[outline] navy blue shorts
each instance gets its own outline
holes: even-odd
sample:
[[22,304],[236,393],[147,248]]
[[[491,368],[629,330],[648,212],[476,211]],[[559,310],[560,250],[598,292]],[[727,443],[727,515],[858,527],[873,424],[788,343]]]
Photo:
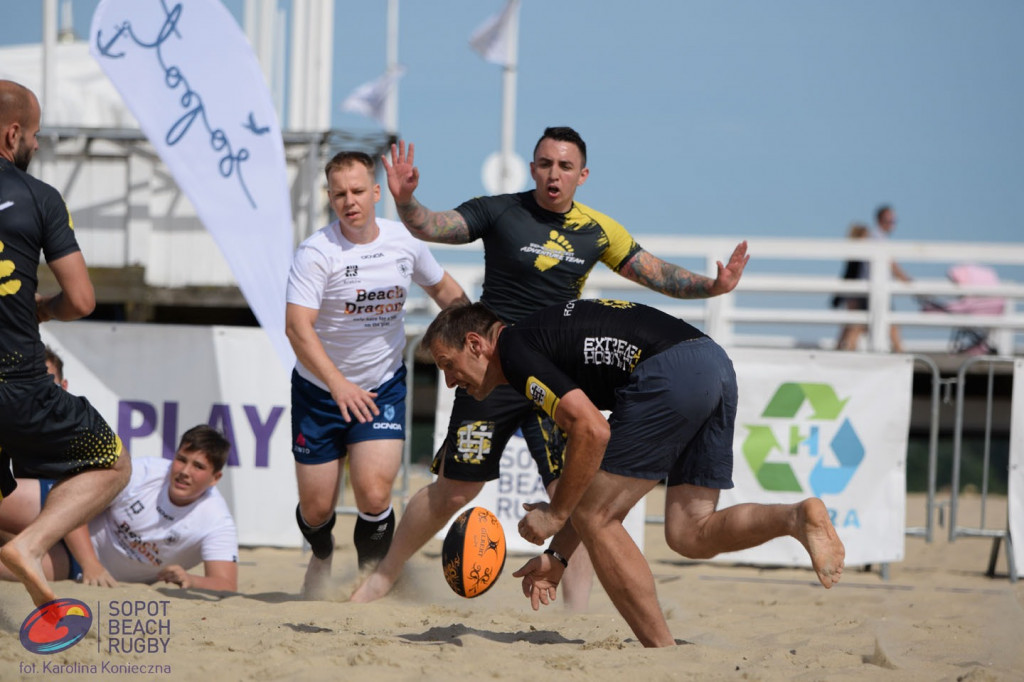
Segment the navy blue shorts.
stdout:
[[291,378],[292,451],[296,461],[303,464],[320,464],[346,457],[346,445],[373,440],[405,440],[406,367],[402,365],[391,379],[371,391],[378,393],[374,401],[380,413],[369,422],[345,421],[338,406],[329,393],[302,377],[294,369]]
[[613,474],[651,480],[668,479],[668,485],[690,484],[715,489],[732,489],[733,439],[737,406],[737,385],[732,363],[722,348],[709,338],[682,342],[640,363],[627,384],[616,391],[616,403],[609,420],[612,434],[600,469]]
[[561,471],[565,441],[565,435],[550,417],[536,408],[523,394],[506,384],[500,384],[482,401],[477,400],[461,389],[457,389],[445,440],[433,461],[431,471],[437,475],[443,458],[445,477],[453,480],[483,482],[497,479],[500,474],[500,460],[510,437],[519,431],[526,442],[545,486],[557,479]]
[[[86,398],[68,393],[55,383],[49,374],[44,374],[33,380],[0,384],[0,453],[13,461],[15,474],[24,477],[61,479],[89,469],[112,468],[123,450],[120,439]],[[8,495],[11,481],[8,475],[3,475],[0,490]]]
[[[69,560],[69,567],[68,574],[65,578],[78,581],[81,581],[83,577],[83,571],[81,566],[77,561],[62,538],[59,542],[66,552]],[[44,506],[50,491],[57,482],[52,479],[39,479],[40,491],[40,510]],[[60,579],[56,575],[54,579]]]

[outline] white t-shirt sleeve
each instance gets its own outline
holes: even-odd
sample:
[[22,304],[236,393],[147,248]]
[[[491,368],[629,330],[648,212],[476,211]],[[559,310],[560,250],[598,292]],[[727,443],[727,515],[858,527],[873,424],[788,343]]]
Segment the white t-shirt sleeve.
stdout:
[[210,531],[203,539],[201,545],[201,556],[203,561],[226,561],[237,562],[238,552],[237,529],[225,501],[221,497],[217,516],[213,519],[213,526]]
[[428,248],[426,243],[415,238],[415,262],[413,274],[411,280],[422,287],[434,286],[439,283],[443,277],[444,270]]
[[303,243],[297,248],[288,276],[286,300],[290,303],[317,310],[321,307],[322,298],[330,272],[330,265],[328,259],[322,251],[307,243]]

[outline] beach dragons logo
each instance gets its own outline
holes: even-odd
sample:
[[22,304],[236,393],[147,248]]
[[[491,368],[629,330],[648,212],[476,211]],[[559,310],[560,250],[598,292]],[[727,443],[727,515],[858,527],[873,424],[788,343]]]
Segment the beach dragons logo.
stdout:
[[[749,432],[741,447],[743,455],[761,486],[767,491],[788,492],[803,492],[809,489],[814,496],[842,493],[864,459],[865,449],[849,419],[842,415],[849,398],[840,400],[832,386],[818,383],[784,383],[778,388],[760,416],[768,423],[745,425]],[[811,411],[808,416],[798,416],[806,407]]]

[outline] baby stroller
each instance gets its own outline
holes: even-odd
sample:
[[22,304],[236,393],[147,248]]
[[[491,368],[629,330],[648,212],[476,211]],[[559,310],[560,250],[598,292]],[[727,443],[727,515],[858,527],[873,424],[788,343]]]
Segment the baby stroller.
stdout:
[[[928,297],[920,297],[922,309],[927,312],[941,312],[951,314],[1000,315],[1005,311],[1006,302],[1004,298],[987,296],[964,296],[945,303]],[[974,355],[981,354],[995,354],[997,350],[989,344],[990,329],[978,327],[965,327],[954,330],[950,343],[950,352]],[[999,280],[995,270],[988,266],[969,264],[959,264],[950,267],[946,274],[952,282],[963,285],[998,285]]]

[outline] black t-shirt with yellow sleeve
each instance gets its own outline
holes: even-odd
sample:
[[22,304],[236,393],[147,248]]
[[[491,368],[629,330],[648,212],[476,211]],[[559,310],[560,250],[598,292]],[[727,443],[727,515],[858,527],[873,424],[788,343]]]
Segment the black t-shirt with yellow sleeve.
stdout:
[[607,216],[576,202],[566,214],[549,212],[538,205],[532,191],[520,193],[478,198],[467,201],[456,208],[468,225],[471,240],[482,239],[485,253],[485,272],[481,301],[507,323],[515,323],[525,316],[549,305],[579,298],[590,270],[600,261],[616,272],[641,248],[621,224]]
[[638,364],[681,342],[705,337],[704,333],[684,321],[651,307],[626,301],[595,299],[573,301],[549,307],[528,316],[502,331],[498,339],[498,350],[502,369],[509,384],[553,417],[559,399],[573,389],[580,388],[598,408],[609,410],[614,407],[616,389],[626,384]]

